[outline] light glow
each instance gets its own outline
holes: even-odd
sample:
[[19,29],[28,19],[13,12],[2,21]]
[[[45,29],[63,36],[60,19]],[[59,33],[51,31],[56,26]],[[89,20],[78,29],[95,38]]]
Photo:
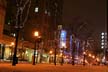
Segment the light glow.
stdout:
[[54,52],[52,51],[48,52],[51,54]]
[[35,10],[35,12],[38,12],[38,9],[40,8],[36,7]]
[[101,36],[102,40],[104,37],[105,36]]
[[60,48],[63,48],[63,45],[66,49],[66,34],[67,34],[65,30],[61,30],[60,39]]
[[101,35],[104,35],[104,32],[102,32]]
[[89,57],[91,57],[91,54],[89,54]]
[[35,34],[33,35],[37,37],[39,34],[36,30],[34,33]]

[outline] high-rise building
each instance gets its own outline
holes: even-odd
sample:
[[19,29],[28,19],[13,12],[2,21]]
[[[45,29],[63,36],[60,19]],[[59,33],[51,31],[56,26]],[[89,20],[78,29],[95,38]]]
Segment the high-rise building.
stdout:
[[101,35],[101,47],[103,50],[103,60],[102,58],[103,62],[106,62],[106,59],[108,62],[108,56],[107,58],[108,55],[107,54],[108,50],[107,52],[108,48],[107,41],[107,33],[106,32],[102,32]]
[[[63,4],[63,0],[31,0],[31,1],[31,3],[30,3],[26,1],[30,1],[30,0],[24,1],[25,0],[20,0],[22,1],[22,5],[20,6],[25,6],[21,15],[20,22],[21,20],[21,24],[24,23],[24,28],[20,30],[20,39],[23,39],[28,41],[35,42],[33,41],[34,39],[33,32],[36,30],[40,32],[38,33],[40,33],[42,37],[46,44],[46,41],[51,40],[53,40],[55,35],[54,34],[55,30],[56,32],[57,30],[58,25],[62,25],[62,14]],[[15,29],[14,29],[16,22],[16,10],[17,12],[16,8],[17,8],[16,4],[16,0],[15,1],[13,0],[9,1],[7,1],[6,14],[6,18],[3,31],[4,34],[9,36],[14,37],[15,35]],[[30,9],[29,7],[30,4]],[[25,20],[25,24],[24,22]]]
[[[62,8],[63,0],[20,0],[22,1],[21,8],[23,5],[25,6],[21,15],[20,22],[21,20],[21,25],[24,25],[22,24],[25,20],[24,27],[25,28],[20,29],[20,35],[18,45],[18,54],[21,54],[21,48],[23,51],[23,47],[25,50],[25,51],[23,52],[28,53],[24,55],[25,59],[28,58],[30,62],[32,59],[33,49],[30,48],[34,48],[34,44],[33,44],[35,37],[34,39],[33,33],[35,30],[39,31],[39,32],[41,35],[43,39],[44,45],[44,46],[47,50],[49,48],[48,45],[50,46],[51,45],[47,43],[49,42],[50,43],[49,41],[51,40],[52,42],[54,39],[54,32],[58,30],[57,29],[58,25],[62,25]],[[11,53],[13,50],[14,46],[11,46],[11,43],[16,41],[15,40],[14,36],[15,37],[16,36],[15,31],[17,30],[15,30],[17,9],[16,2],[18,0],[9,0],[9,1],[7,0],[5,1],[5,0],[0,0],[0,49],[1,47],[0,52],[3,52],[1,53],[0,54],[1,56],[5,58],[3,59],[9,59],[11,58],[13,53]],[[4,1],[7,2],[6,7],[4,7]],[[23,37],[23,42],[21,42],[21,40]],[[27,1],[31,1],[31,3],[29,2],[25,2]],[[20,57],[22,55],[19,55],[19,59]],[[2,44],[1,41],[1,40],[3,40]],[[30,41],[29,43],[26,41]],[[26,48],[25,49],[24,47],[26,46]],[[29,7],[30,5],[30,9]],[[28,46],[29,44],[29,48]]]
[[107,48],[107,33],[105,32],[106,33],[102,32],[101,35],[101,47],[102,49]]
[[63,0],[32,0],[32,2],[30,10],[28,17],[28,19],[24,27],[24,35],[23,35],[25,40],[33,41],[35,39],[33,35],[33,32],[36,30],[40,32],[38,33],[40,33],[44,43],[44,48],[45,48],[47,49],[51,47],[51,43],[52,44],[55,37],[54,36],[56,30],[57,32],[58,25],[62,25],[62,10]]
[[[62,24],[62,8],[63,0],[33,0],[32,3],[30,10],[30,11],[27,22],[25,25],[25,29],[24,30],[26,36],[25,36],[25,39],[28,39],[29,36],[29,38],[31,41],[33,37],[32,34],[32,33],[34,30],[38,30],[41,34],[43,38],[48,40],[49,39],[53,39],[54,37],[53,38],[54,34],[54,31],[56,31],[58,26],[58,25]],[[28,36],[27,38],[26,35],[27,36]]]

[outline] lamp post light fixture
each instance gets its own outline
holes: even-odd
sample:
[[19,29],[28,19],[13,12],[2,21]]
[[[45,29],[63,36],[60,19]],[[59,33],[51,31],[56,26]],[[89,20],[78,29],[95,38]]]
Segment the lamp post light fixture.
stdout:
[[91,54],[89,54],[89,57],[91,57]]
[[15,45],[14,42],[11,42],[11,46],[14,46]]
[[[35,41],[34,50],[33,61],[33,65],[35,65],[35,59],[37,47],[36,48],[37,40],[37,39],[39,35],[38,31],[35,31],[34,34],[35,38],[36,37]],[[37,59],[36,58],[36,60],[37,60]]]
[[39,35],[38,31],[35,31],[34,34],[35,37],[38,37]]
[[52,51],[48,52],[51,54],[54,52]]
[[93,54],[92,58],[94,59],[95,57]]

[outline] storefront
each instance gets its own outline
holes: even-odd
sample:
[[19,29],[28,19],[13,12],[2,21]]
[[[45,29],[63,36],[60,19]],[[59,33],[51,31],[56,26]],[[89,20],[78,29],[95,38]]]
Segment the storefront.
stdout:
[[24,54],[22,55],[24,55],[24,59],[28,61],[28,62],[32,62],[33,50],[34,49],[26,48],[26,50]]
[[[17,57],[18,57],[18,60],[19,62],[29,62],[32,63],[33,60],[34,50],[33,48],[29,48],[29,47],[23,47],[23,48],[18,46],[18,48],[17,48]],[[0,60],[10,62],[12,61],[13,55],[14,54],[14,46],[8,44],[0,44]],[[49,63],[49,54],[46,53],[44,53],[44,51],[42,52],[40,50],[36,51],[36,56],[35,56],[36,59],[35,60],[37,60],[37,63]],[[52,61],[52,62],[54,62]],[[36,61],[35,61],[36,62]]]

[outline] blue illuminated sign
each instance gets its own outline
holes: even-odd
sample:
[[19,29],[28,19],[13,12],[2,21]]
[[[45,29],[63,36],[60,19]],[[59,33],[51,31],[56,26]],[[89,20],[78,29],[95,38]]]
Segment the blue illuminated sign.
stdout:
[[61,30],[60,39],[60,48],[62,48],[62,43],[65,43],[66,46],[66,34],[67,34],[65,30]]

